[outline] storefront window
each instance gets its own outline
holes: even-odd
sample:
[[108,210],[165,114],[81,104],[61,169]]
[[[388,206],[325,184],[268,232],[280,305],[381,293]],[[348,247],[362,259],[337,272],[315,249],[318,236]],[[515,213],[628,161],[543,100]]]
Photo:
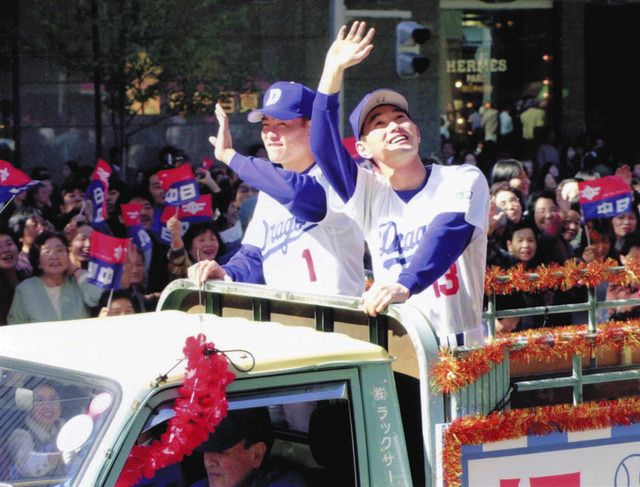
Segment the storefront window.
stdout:
[[[506,149],[515,157],[521,149],[522,143],[514,143],[503,137],[510,133],[515,137],[522,137],[519,116],[526,108],[536,104],[548,114],[553,101],[551,95],[553,64],[553,18],[551,10],[444,10],[440,13],[444,41],[443,72],[441,91],[443,96],[442,137],[451,141],[460,149],[475,149],[478,143],[491,141]],[[500,117],[500,111],[506,111],[511,119],[512,131],[507,116]]]

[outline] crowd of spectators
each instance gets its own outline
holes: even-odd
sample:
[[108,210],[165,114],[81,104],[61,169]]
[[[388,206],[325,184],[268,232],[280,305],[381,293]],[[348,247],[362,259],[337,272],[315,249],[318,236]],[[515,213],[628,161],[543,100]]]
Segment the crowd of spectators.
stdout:
[[[473,163],[468,158],[468,144],[480,140],[473,153],[491,188],[491,202],[488,231],[487,267],[493,265],[508,269],[518,265],[533,271],[538,265],[563,264],[570,259],[587,262],[597,259],[613,258],[620,265],[638,257],[635,253],[636,245],[640,238],[638,227],[640,196],[640,161],[617,160],[612,154],[603,138],[595,137],[593,144],[579,141],[561,148],[556,144],[553,132],[546,127],[542,116],[534,126],[529,137],[504,139],[483,137],[482,125],[466,139],[458,138],[459,144],[444,138],[442,156],[433,156],[436,162],[452,164]],[[633,202],[628,212],[612,218],[591,220],[584,224],[579,203],[578,182],[612,175],[621,176],[633,190]],[[558,304],[583,303],[587,300],[586,288],[575,288],[569,291],[516,292],[506,296],[497,296],[496,309],[548,306]],[[531,328],[587,323],[586,311],[497,320],[497,332],[518,331]],[[596,289],[597,299],[639,298],[640,294],[637,288],[625,286],[608,287],[606,283]],[[624,307],[599,311],[599,321],[640,317],[640,307]],[[512,153],[518,154],[521,159],[511,158]]]
[[[107,195],[108,225],[114,236],[127,237],[119,206],[129,202],[142,204],[141,222],[153,241],[151,248],[141,252],[134,246],[130,247],[120,287],[111,297],[108,309],[109,292],[102,292],[85,281],[92,230],[85,201],[85,193],[93,167],[73,161],[66,163],[62,182],[55,185],[46,167],[34,167],[29,174],[44,183],[18,196],[0,213],[0,324],[89,317],[152,311],[162,290],[173,279],[185,277],[190,264],[207,259],[224,263],[237,251],[256,202],[257,191],[243,181],[228,167],[218,164],[209,169],[194,164],[183,150],[169,146],[160,151],[158,164],[134,177],[134,184],[121,179],[116,171],[111,176]],[[443,138],[442,157],[432,156],[426,163],[449,164],[476,164],[483,170],[491,188],[491,204],[488,229],[487,264],[508,269],[519,264],[531,270],[540,264],[563,263],[573,258],[587,262],[610,257],[622,264],[640,255],[640,234],[637,230],[640,189],[640,163],[628,165],[613,158],[601,138],[592,145],[572,144],[561,150],[544,126],[532,128],[544,137],[517,144],[500,129],[505,116],[502,111],[490,137],[472,151],[452,139]],[[157,171],[187,163],[192,164],[202,192],[212,194],[214,218],[211,222],[193,223],[184,232],[183,223],[173,217],[166,224],[171,242],[160,240],[159,218],[164,206],[164,192],[158,178]],[[592,220],[583,225],[579,203],[578,182],[618,173],[630,183],[636,198],[629,212],[611,219]],[[498,309],[585,302],[587,290],[578,288],[568,291],[528,293],[520,292],[497,298]],[[586,323],[586,313],[564,313],[498,320],[497,331],[504,332],[544,326]],[[597,289],[599,299],[640,297],[640,290],[627,287],[609,287],[605,284]],[[600,320],[636,317],[640,312],[633,306],[600,313]],[[516,155],[526,150],[535,155],[533,159],[516,159],[511,157],[513,147]],[[477,133],[482,140],[482,123]]]
[[186,153],[180,149],[168,146],[160,152],[158,164],[136,177],[133,184],[123,180],[116,171],[110,176],[108,193],[105,197],[108,216],[107,225],[114,237],[127,237],[127,231],[120,213],[121,203],[138,203],[142,205],[140,220],[152,241],[151,247],[141,252],[134,244],[130,245],[119,288],[113,294],[88,282],[87,275],[91,237],[94,230],[91,225],[91,206],[85,202],[85,194],[93,168],[74,161],[66,163],[62,182],[57,185],[45,166],[30,170],[30,176],[43,183],[17,196],[0,212],[0,325],[44,321],[51,321],[133,313],[154,310],[161,291],[173,279],[185,277],[191,263],[206,259],[215,259],[224,264],[238,248],[257,197],[257,191],[238,179],[237,175],[225,166],[219,165],[209,169],[193,167],[202,194],[212,194],[214,217],[212,221],[190,224],[185,232],[182,223],[174,216],[165,223],[170,238],[162,239],[160,217],[164,208],[164,191],[158,179],[158,171],[191,163]]

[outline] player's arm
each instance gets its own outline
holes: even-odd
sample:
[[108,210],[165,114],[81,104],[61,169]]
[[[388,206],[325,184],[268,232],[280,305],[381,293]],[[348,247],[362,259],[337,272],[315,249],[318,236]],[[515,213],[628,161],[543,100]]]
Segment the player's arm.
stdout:
[[269,161],[259,158],[242,156],[232,148],[232,140],[227,116],[220,104],[216,104],[216,114],[219,124],[218,136],[209,138],[210,143],[214,146],[216,158],[231,167],[239,176],[243,180],[257,189],[266,193],[288,209],[294,216],[301,220],[311,222],[318,222],[325,218],[327,207],[325,190],[314,177],[305,174],[301,174],[277,167]]
[[348,201],[354,193],[357,177],[357,166],[342,144],[339,129],[339,112],[338,93],[341,87],[345,70],[354,65],[358,64],[368,56],[373,47],[371,40],[375,32],[373,28],[366,31],[366,23],[355,21],[349,30],[344,25],[340,30],[336,39],[328,50],[314,105],[311,127],[311,147],[314,157],[330,184],[344,202]]
[[263,273],[262,260],[262,255],[259,248],[248,244],[243,244],[236,254],[224,266],[220,266],[215,260],[207,260],[201,261],[191,266],[188,270],[188,276],[191,281],[199,285],[211,279],[218,280],[226,280],[236,282],[243,282],[259,284],[265,284]]
[[440,214],[431,222],[409,264],[400,274],[397,282],[392,284],[374,284],[363,296],[363,310],[374,317],[390,304],[404,302],[411,296],[422,291],[431,285],[450,268],[453,263],[460,257],[469,243],[476,227],[466,221],[464,213],[453,212]]
[[312,117],[310,141],[313,155],[323,174],[333,189],[344,203],[350,200],[355,191],[358,171],[357,165],[342,143],[339,131],[338,115],[339,111],[338,95],[334,94],[329,96],[318,93],[315,99]]
[[408,289],[410,295],[417,294],[431,285],[449,269],[462,254],[470,242],[476,227],[465,220],[465,213],[450,212],[452,213],[443,213],[435,217],[425,233],[421,242],[407,267],[399,274],[398,283]]
[[327,199],[325,191],[321,184],[312,176],[283,169],[264,159],[252,157],[246,157],[236,153],[230,163],[230,167],[246,182],[257,189],[266,193],[288,209],[290,213],[302,221],[313,222],[319,222],[326,216],[327,208]]
[[262,258],[261,250],[256,246],[248,244],[243,244],[236,254],[230,259],[228,263],[222,266],[226,274],[235,282],[243,282],[259,284],[265,284],[263,273]]

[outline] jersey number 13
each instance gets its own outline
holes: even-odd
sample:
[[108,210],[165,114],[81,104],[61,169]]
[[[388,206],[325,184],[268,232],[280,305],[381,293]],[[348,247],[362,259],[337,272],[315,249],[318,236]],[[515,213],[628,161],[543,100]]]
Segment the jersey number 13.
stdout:
[[459,289],[459,283],[456,263],[453,263],[449,270],[432,285],[437,299],[443,296],[451,296],[456,294]]

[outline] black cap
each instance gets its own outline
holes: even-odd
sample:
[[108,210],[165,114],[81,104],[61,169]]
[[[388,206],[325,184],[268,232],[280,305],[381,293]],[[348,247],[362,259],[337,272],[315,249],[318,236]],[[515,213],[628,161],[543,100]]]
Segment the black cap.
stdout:
[[47,180],[51,179],[50,174],[50,172],[48,168],[41,166],[37,166],[31,169],[30,176],[35,180]]
[[206,441],[197,447],[196,450],[202,452],[212,452],[219,453],[225,451],[244,439],[249,445],[259,442],[264,442],[269,450],[273,442],[273,435],[271,421],[267,407],[238,410],[230,410],[227,415],[216,428]]

